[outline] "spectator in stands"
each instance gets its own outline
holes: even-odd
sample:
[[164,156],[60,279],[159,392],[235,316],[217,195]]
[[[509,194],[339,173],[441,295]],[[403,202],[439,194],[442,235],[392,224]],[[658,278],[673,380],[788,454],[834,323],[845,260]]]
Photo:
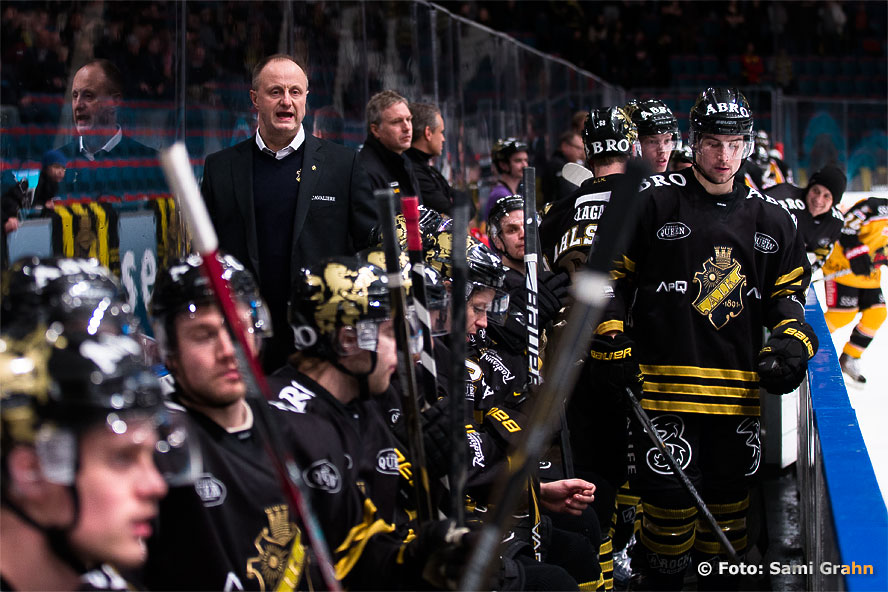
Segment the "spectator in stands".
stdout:
[[52,150],[45,153],[42,160],[42,167],[35,192],[33,203],[37,206],[53,209],[53,199],[59,195],[60,182],[64,179],[67,161],[64,155],[59,150]]
[[0,268],[8,268],[7,236],[19,228],[18,214],[25,201],[27,186],[27,181],[18,181],[10,170],[5,169],[0,172],[0,217],[3,217],[0,221]]
[[491,159],[498,175],[498,179],[490,191],[485,212],[485,220],[489,215],[490,209],[497,200],[508,195],[523,195],[523,171],[528,166],[528,144],[515,138],[511,137],[503,139],[498,139],[491,152]]
[[559,138],[559,146],[548,160],[543,180],[543,203],[552,202],[570,195],[577,187],[562,178],[562,169],[567,162],[582,164],[585,157],[585,152],[581,135],[572,130],[562,132]]
[[359,154],[360,161],[370,178],[372,189],[397,188],[401,195],[418,196],[422,204],[422,199],[411,161],[404,153],[412,144],[412,117],[407,100],[394,90],[385,90],[372,96],[366,107],[366,116],[368,135]]
[[764,72],[764,64],[761,57],[756,51],[755,44],[748,41],[745,53],[741,58],[742,66],[742,71],[744,79],[744,84],[751,85],[757,85],[761,83],[761,79]]
[[[59,192],[61,196],[97,197],[105,194],[146,193],[159,190],[164,186],[155,150],[125,135],[118,121],[118,111],[123,103],[123,83],[120,71],[110,60],[98,59],[89,62],[78,70],[73,79],[71,92],[74,127],[78,137],[57,150],[69,161]],[[107,161],[113,161],[113,174]]]
[[405,153],[411,161],[420,192],[425,206],[447,215],[451,214],[453,202],[453,190],[442,174],[431,164],[431,160],[442,156],[445,139],[445,129],[443,119],[438,106],[426,103],[410,103],[409,107],[412,118],[412,145]]
[[287,317],[287,303],[291,281],[302,267],[328,256],[353,254],[369,245],[377,217],[370,190],[370,183],[353,150],[313,136],[302,125],[305,114],[309,79],[294,57],[284,54],[274,54],[263,59],[254,67],[250,97],[258,113],[258,131],[252,138],[207,157],[201,190],[220,240],[220,248],[241,261],[258,280],[261,293],[271,312],[274,335],[267,344],[262,363],[268,372],[283,365],[287,355],[295,349]]

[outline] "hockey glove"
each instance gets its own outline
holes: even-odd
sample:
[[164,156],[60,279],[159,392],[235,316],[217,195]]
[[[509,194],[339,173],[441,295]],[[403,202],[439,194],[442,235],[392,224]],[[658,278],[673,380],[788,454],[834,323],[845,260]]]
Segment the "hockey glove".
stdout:
[[[426,459],[426,467],[430,478],[435,479],[446,475],[450,466],[451,440],[449,435],[448,402],[447,398],[442,398],[421,413],[423,445]],[[402,415],[392,429],[397,439],[404,444],[408,442],[406,418]]]
[[559,312],[565,305],[569,293],[570,277],[566,272],[555,273],[543,270],[538,277],[538,294],[539,324],[541,328],[546,326],[550,322],[555,320]]
[[848,259],[852,272],[856,275],[863,276],[867,276],[871,274],[873,270],[873,261],[869,249],[866,245],[860,245],[849,250],[845,251],[845,255]]
[[760,386],[769,392],[776,394],[786,394],[797,388],[804,378],[807,370],[808,360],[817,352],[819,343],[812,327],[805,322],[793,320],[776,328],[758,355],[756,368],[758,373]]
[[464,572],[464,567],[477,542],[477,532],[465,527],[457,527],[455,521],[447,519],[433,522],[422,523],[419,527],[417,535],[407,546],[404,554],[405,562],[414,567],[421,575],[422,579],[438,588],[455,590]]
[[633,341],[623,333],[618,333],[612,337],[596,334],[592,341],[590,355],[590,372],[593,382],[597,389],[615,400],[621,408],[628,408],[629,403],[624,394],[625,388],[631,388],[636,394],[640,394],[643,382],[643,376],[640,370],[637,360],[634,356],[635,345]]

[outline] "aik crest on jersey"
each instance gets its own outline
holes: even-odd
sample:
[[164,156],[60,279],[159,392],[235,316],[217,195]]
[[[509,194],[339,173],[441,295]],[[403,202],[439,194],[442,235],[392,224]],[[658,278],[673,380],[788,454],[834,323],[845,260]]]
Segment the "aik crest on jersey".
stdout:
[[743,289],[746,284],[746,278],[742,273],[741,264],[731,258],[732,247],[722,246],[716,246],[715,255],[704,262],[702,270],[694,274],[694,283],[700,289],[693,303],[694,308],[701,314],[707,317],[716,329],[720,329],[732,319],[740,314],[743,310]]

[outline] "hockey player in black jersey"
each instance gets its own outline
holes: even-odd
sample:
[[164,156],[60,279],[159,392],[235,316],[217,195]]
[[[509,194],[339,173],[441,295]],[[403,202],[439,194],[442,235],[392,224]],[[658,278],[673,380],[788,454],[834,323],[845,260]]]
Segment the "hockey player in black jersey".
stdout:
[[767,188],[764,193],[779,202],[794,215],[812,266],[812,271],[820,268],[825,262],[841,233],[844,222],[843,216],[836,206],[840,202],[847,184],[845,173],[836,165],[827,165],[812,175],[806,188],[797,187],[789,183],[784,183]]
[[[635,515],[634,508],[637,502],[623,487],[626,483],[627,413],[621,394],[609,385],[592,388],[596,383],[592,374],[594,370],[587,357],[582,371],[583,375],[569,401],[566,413],[577,475],[596,484],[596,499],[593,505],[602,528],[600,555],[605,586],[609,589],[613,586],[612,551],[622,549],[631,534]],[[624,172],[629,158],[639,155],[637,128],[625,111],[618,106],[590,111],[584,127],[584,138],[589,164],[596,176],[584,182],[569,198],[556,203],[545,213],[540,229],[543,250],[554,267],[573,272],[585,263],[602,215],[610,199],[614,183]],[[618,525],[617,518],[626,515],[626,522],[621,524],[619,545],[615,550],[612,542]],[[620,503],[628,506],[615,513],[615,504],[619,497]],[[664,123],[663,129],[672,129]]]
[[662,101],[655,99],[649,99],[640,101],[632,101],[625,106],[625,111],[631,118],[637,129],[641,152],[641,156],[648,164],[653,172],[662,173],[667,170],[672,152],[681,148],[681,137],[677,120],[671,110]]
[[[527,330],[524,321],[527,298],[524,258],[525,254],[524,233],[524,198],[519,195],[510,195],[498,199],[491,209],[487,225],[489,244],[501,257],[506,270],[503,288],[509,296],[509,312],[503,323],[489,327],[488,332],[498,345],[520,355],[525,351]],[[555,273],[541,268],[538,272],[537,290],[538,320],[540,330],[544,329],[555,319],[566,302],[570,281],[566,273]]]
[[[804,320],[804,298],[811,274],[802,239],[789,215],[774,201],[747,187],[736,174],[753,145],[752,115],[745,97],[735,89],[709,89],[700,94],[690,114],[690,140],[695,162],[693,168],[667,175],[653,175],[642,183],[640,216],[624,254],[617,259],[613,299],[592,343],[601,360],[600,377],[635,390],[659,433],[694,484],[740,556],[747,548],[746,521],[749,480],[755,476],[761,460],[759,386],[777,394],[797,388],[818,345],[813,330]],[[651,589],[680,589],[693,549],[699,561],[712,561],[725,556],[716,537],[698,518],[693,502],[645,434],[634,428],[630,438],[630,479],[644,506],[639,552],[632,564],[644,571]],[[712,575],[700,579],[699,588],[734,586],[737,581],[712,581]],[[762,344],[762,326],[771,330],[771,336]]]
[[[44,326],[30,333],[5,334],[0,341],[0,418],[2,422],[2,504],[0,508],[0,590],[133,590],[117,570],[135,570],[147,560],[145,541],[152,533],[160,499],[168,492],[165,478],[192,478],[188,440],[182,425],[172,426],[163,408],[160,384],[141,360],[141,346],[129,336],[60,330],[61,322],[49,330]],[[164,463],[173,456],[182,463]]]

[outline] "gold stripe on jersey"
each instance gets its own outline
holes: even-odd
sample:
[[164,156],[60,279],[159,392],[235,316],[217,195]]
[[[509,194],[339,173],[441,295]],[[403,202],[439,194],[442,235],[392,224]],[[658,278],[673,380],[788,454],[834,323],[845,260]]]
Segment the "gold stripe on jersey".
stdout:
[[98,257],[101,264],[106,267],[109,267],[109,233],[107,213],[99,203],[93,202],[88,205],[95,217],[96,223],[97,240],[98,248]]
[[623,321],[619,320],[611,320],[600,323],[594,332],[597,334],[604,334],[608,332],[613,331],[623,332],[624,326]]
[[54,211],[59,217],[61,221],[62,231],[62,254],[66,257],[74,257],[73,226],[73,214],[64,206],[60,205],[56,205]]
[[744,499],[738,502],[723,504],[718,504],[712,503],[708,504],[709,509],[714,513],[725,514],[743,511],[748,509],[750,501],[748,494]]
[[759,415],[759,397],[758,376],[756,372],[733,369],[675,365],[639,365],[644,377],[642,406],[647,410],[719,414],[717,415]]
[[[697,537],[694,542],[694,548],[698,551],[710,555],[717,555],[721,552],[722,546],[720,541],[705,541]],[[738,551],[745,549],[748,543],[747,536],[743,535],[740,539],[730,541],[735,550]]]
[[664,519],[678,519],[694,517],[697,513],[697,508],[688,508],[674,509],[657,507],[645,501],[643,504],[645,514],[652,517]]
[[88,212],[81,203],[75,203],[70,206],[71,211],[79,217],[79,229],[76,237],[75,247],[80,247],[80,251],[77,256],[97,257],[97,240],[92,231],[93,224]]
[[758,388],[748,388],[706,385],[687,385],[676,383],[646,383],[644,388],[645,392],[658,393],[685,394],[691,395],[718,396],[740,398],[758,398]]
[[345,539],[335,550],[335,556],[341,558],[335,561],[335,575],[340,581],[345,578],[355,565],[359,559],[371,537],[379,533],[389,533],[394,531],[395,527],[378,517],[377,509],[370,499],[365,498],[363,504],[363,522],[351,528]]
[[804,272],[804,267],[797,267],[788,273],[778,277],[774,285],[776,287],[792,282],[800,277]]
[[649,399],[644,399],[641,404],[644,409],[650,411],[666,411],[720,415],[760,416],[760,409],[757,403],[753,406],[705,403],[698,403],[675,401],[653,401]]
[[641,364],[640,369],[645,376],[651,375],[680,376],[729,380],[752,381],[758,381],[758,375],[756,372],[731,369],[709,368],[693,366],[671,365],[651,365]]

